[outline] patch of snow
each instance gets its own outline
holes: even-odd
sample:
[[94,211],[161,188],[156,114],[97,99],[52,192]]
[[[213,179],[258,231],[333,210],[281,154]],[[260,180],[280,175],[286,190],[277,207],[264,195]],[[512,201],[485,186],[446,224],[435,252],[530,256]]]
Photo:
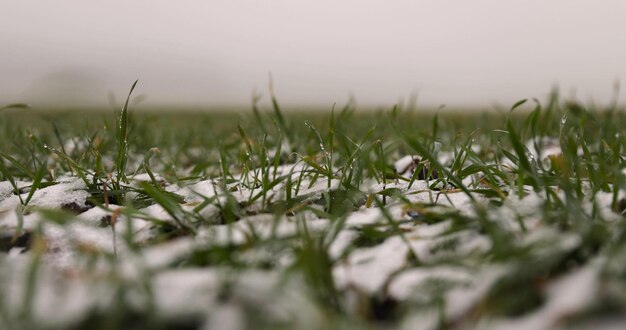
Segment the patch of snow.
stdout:
[[446,303],[445,308],[445,314],[448,319],[457,319],[471,310],[485,295],[493,285],[505,272],[507,267],[493,265],[484,267],[480,270],[474,273],[474,278],[469,285],[455,288],[446,293],[445,298]]
[[[327,178],[320,177],[315,183],[311,185],[311,181],[307,179],[302,181],[301,187],[298,193],[298,196],[303,195],[310,195],[321,196],[322,192],[328,191],[328,182]],[[331,186],[330,190],[338,189],[337,188],[340,182],[336,179],[331,180]]]
[[[0,212],[0,229],[7,232],[14,233],[19,228],[20,224],[20,220],[17,211],[13,210],[2,212]],[[32,231],[36,229],[39,224],[45,220],[39,213],[30,213],[32,214],[23,215],[22,220],[22,229],[26,231]]]
[[159,204],[154,204],[140,210],[143,213],[147,216],[151,218],[169,222],[173,224],[175,224],[174,218]]
[[583,311],[594,302],[599,288],[598,276],[602,259],[593,259],[581,268],[562,276],[549,285],[547,292],[547,300],[543,307],[536,311],[524,316],[508,320],[494,321],[493,328],[503,329],[522,330],[548,329],[555,328],[564,317]]
[[383,243],[373,247],[356,249],[344,260],[336,265],[333,269],[333,274],[336,285],[339,289],[344,289],[349,286],[354,286],[367,293],[372,294],[380,290],[388,279],[390,275],[402,268],[407,263],[407,258],[408,248],[406,244],[400,237],[395,236],[386,239]]
[[[78,276],[69,276],[56,271],[52,266],[44,263],[40,265],[33,284],[35,288],[32,309],[32,318],[37,326],[43,328],[67,328],[80,322],[91,311],[99,307],[110,306],[115,293],[107,283],[93,278],[89,279]],[[0,290],[3,294],[3,307],[9,319],[18,320],[24,304],[24,299],[28,284],[28,277],[24,276],[32,266],[30,258],[22,258],[18,259],[0,259]]]
[[336,239],[329,245],[328,252],[331,258],[336,259],[340,256],[350,247],[352,243],[358,236],[357,232],[350,230],[341,230],[337,235]]
[[210,311],[207,322],[203,326],[202,330],[235,330],[246,329],[245,325],[246,315],[240,306],[233,303],[224,303],[216,306]]
[[356,227],[373,224],[379,222],[383,217],[382,212],[377,208],[367,208],[353,213],[349,215],[345,223],[346,227]]
[[433,238],[441,235],[448,231],[452,226],[452,221],[443,221],[438,223],[427,225],[429,224],[418,224],[413,227],[414,228],[411,232],[406,234],[407,238],[412,240],[427,238]]
[[401,175],[407,178],[411,178],[413,173],[413,169],[416,161],[420,162],[420,157],[416,155],[407,155],[397,160],[394,164],[394,168],[397,174]]
[[[80,178],[70,177],[59,178],[57,184],[36,190],[33,195],[29,203],[29,206],[48,208],[61,208],[61,206],[74,204],[80,208],[88,208],[86,203],[90,195],[86,190],[87,188],[85,184]],[[16,194],[4,199],[0,203],[0,212],[9,210],[13,210],[20,205],[20,201]],[[27,199],[29,193],[24,193],[20,195],[24,201]]]
[[[8,181],[4,181],[0,182],[0,201],[1,201],[9,197],[13,196],[13,191],[14,189],[12,184]],[[28,186],[32,184],[30,182],[20,181],[15,181],[16,185],[18,188]]]
[[145,265],[147,267],[152,270],[163,268],[175,262],[175,261],[184,259],[184,257],[189,256],[193,251],[196,246],[195,241],[191,238],[183,237],[150,247],[144,248],[140,253],[142,257],[142,261]]
[[154,276],[152,285],[155,305],[159,313],[167,317],[195,316],[204,315],[209,311],[213,309],[220,291],[221,282],[218,272],[214,269],[182,269],[161,272]]
[[[138,183],[145,182],[152,182],[152,179],[148,173],[141,173],[134,175],[131,179],[131,185],[137,188],[138,184]],[[164,180],[159,174],[155,173],[153,173],[156,182],[164,182]]]
[[[74,268],[82,254],[97,254],[101,253],[114,254],[114,243],[113,234],[110,228],[100,228],[76,222],[66,225],[61,225],[53,223],[46,223],[43,227],[43,236],[46,242],[46,246],[47,252],[44,256],[44,260],[58,268]],[[116,248],[119,250],[124,248],[122,240],[118,239]]]
[[190,203],[193,202],[203,202],[205,198],[210,198],[214,196],[218,192],[221,190],[213,181],[209,180],[204,180],[188,186],[179,189],[174,191],[175,193],[180,195],[184,197],[186,202]]
[[426,310],[421,309],[416,311],[412,311],[402,320],[400,324],[399,329],[404,330],[432,330],[440,328],[439,324],[441,318],[439,314],[442,312],[434,308],[424,309]]
[[[612,206],[613,198],[613,193],[600,191],[595,196],[595,202],[602,218],[609,221],[618,221],[623,219],[624,215],[617,212],[613,210]],[[618,194],[618,201],[625,198],[625,193],[621,189]],[[586,205],[589,212],[590,212],[593,206],[590,202]]]

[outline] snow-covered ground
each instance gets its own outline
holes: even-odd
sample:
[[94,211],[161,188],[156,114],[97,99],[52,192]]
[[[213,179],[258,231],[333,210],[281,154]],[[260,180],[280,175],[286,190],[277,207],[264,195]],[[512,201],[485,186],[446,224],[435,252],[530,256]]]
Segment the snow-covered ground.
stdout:
[[[505,186],[509,196],[499,205],[477,191],[469,195],[457,189],[431,189],[432,181],[417,180],[409,189],[407,181],[372,182],[361,187],[364,195],[373,196],[384,189],[397,188],[407,200],[391,195],[385,199],[384,213],[375,203],[363,202],[338,228],[336,219],[324,218],[313,210],[328,188],[328,181],[320,176],[314,184],[303,182],[300,192],[307,210],[280,215],[251,212],[229,225],[216,220],[227,197],[215,181],[198,181],[184,186],[164,183],[164,190],[183,196],[182,210],[206,220],[195,234],[158,241],[157,222],[178,224],[169,212],[157,203],[134,211],[115,205],[93,207],[88,200],[90,195],[83,180],[66,176],[53,185],[37,190],[25,209],[9,182],[0,182],[0,294],[0,329],[22,319],[44,328],[69,328],[83,323],[87,317],[120,307],[173,323],[189,321],[208,329],[244,329],[258,318],[296,328],[322,328],[327,320],[303,274],[292,271],[304,226],[309,233],[325,237],[333,286],[342,298],[341,306],[347,314],[378,318],[371,304],[382,301],[404,306],[398,325],[405,329],[465,328],[534,330],[576,326],[575,316],[595,311],[608,290],[625,289],[604,279],[616,267],[624,255],[611,251],[582,256],[563,265],[564,271],[540,273],[567,255],[587,252],[585,233],[563,232],[545,221],[543,210],[544,194],[526,186],[524,197]],[[249,245],[252,236],[256,242],[290,242],[281,247],[270,243],[239,250],[237,257],[244,266],[236,268],[219,264],[202,266],[186,263],[196,255],[216,248]],[[608,227],[620,232],[621,216],[611,210],[612,195],[601,192],[581,206],[581,210],[597,210]],[[610,315],[578,324],[579,328],[621,329],[626,319]],[[529,293],[538,300],[516,313],[498,313],[503,297],[526,299]],[[229,186],[230,197],[241,203],[259,191],[236,183]],[[415,167],[414,155],[398,159],[395,171],[410,178]],[[267,191],[265,200],[276,201],[286,198],[284,183]],[[278,167],[278,175],[292,175],[296,181],[304,164]],[[496,252],[506,247],[522,255],[516,260],[499,257]],[[363,242],[363,232],[376,229],[380,240]],[[49,210],[68,209],[76,215],[64,219]],[[241,176],[241,181],[251,180],[252,171]],[[332,180],[331,190],[337,189],[339,183]],[[19,187],[29,186],[29,182],[16,182]],[[149,180],[148,176],[137,176],[135,180]],[[504,233],[496,236],[484,228]],[[249,205],[251,211],[263,208]]]

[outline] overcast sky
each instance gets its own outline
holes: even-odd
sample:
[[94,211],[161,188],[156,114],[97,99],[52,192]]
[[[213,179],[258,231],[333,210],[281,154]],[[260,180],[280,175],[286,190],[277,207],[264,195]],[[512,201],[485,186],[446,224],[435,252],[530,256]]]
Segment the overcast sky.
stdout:
[[529,0],[415,1],[322,0],[308,1],[287,0],[167,1],[163,0],[123,1],[119,0],[95,1],[73,0],[37,1],[0,1],[0,103],[29,102],[35,105],[54,101],[108,103],[108,93],[122,100],[134,79],[140,78],[138,92],[147,96],[144,106],[163,104],[190,106],[248,105],[254,90],[267,100],[268,76],[272,72],[276,94],[283,104],[341,105],[353,96],[360,105],[390,105],[417,93],[419,104],[434,106],[441,104],[478,106],[507,105],[518,99],[532,97],[543,98],[555,84],[565,96],[574,95],[584,101],[608,102],[613,92],[614,81],[626,79],[626,1]]

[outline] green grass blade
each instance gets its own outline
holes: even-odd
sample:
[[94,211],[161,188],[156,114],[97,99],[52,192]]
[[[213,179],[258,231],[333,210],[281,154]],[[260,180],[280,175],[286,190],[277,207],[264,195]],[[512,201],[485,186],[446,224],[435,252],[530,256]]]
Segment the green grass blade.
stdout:
[[119,182],[123,182],[128,183],[125,172],[126,164],[128,160],[128,107],[131,96],[139,80],[136,80],[132,85],[124,105],[119,116],[118,122],[117,141],[117,156],[116,160],[117,180],[119,186]]

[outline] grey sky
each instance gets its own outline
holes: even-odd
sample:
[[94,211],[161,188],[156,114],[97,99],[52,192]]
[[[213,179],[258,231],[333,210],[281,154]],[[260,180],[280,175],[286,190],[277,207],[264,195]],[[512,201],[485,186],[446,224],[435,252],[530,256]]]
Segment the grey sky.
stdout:
[[340,1],[252,0],[208,1],[86,1],[82,0],[28,1],[0,1],[0,41],[0,103],[23,101],[36,104],[60,98],[65,101],[107,103],[107,93],[112,92],[121,99],[134,79],[140,78],[139,92],[147,95],[146,106],[160,104],[201,105],[248,105],[254,89],[267,97],[268,73],[272,72],[277,97],[285,104],[327,105],[346,102],[351,94],[362,105],[390,105],[417,92],[420,104],[478,105],[507,104],[521,98],[543,97],[555,83],[568,96],[574,88],[579,99],[607,102],[611,97],[614,80],[626,78],[626,0],[590,1],[563,0],[385,1],[349,0]]

